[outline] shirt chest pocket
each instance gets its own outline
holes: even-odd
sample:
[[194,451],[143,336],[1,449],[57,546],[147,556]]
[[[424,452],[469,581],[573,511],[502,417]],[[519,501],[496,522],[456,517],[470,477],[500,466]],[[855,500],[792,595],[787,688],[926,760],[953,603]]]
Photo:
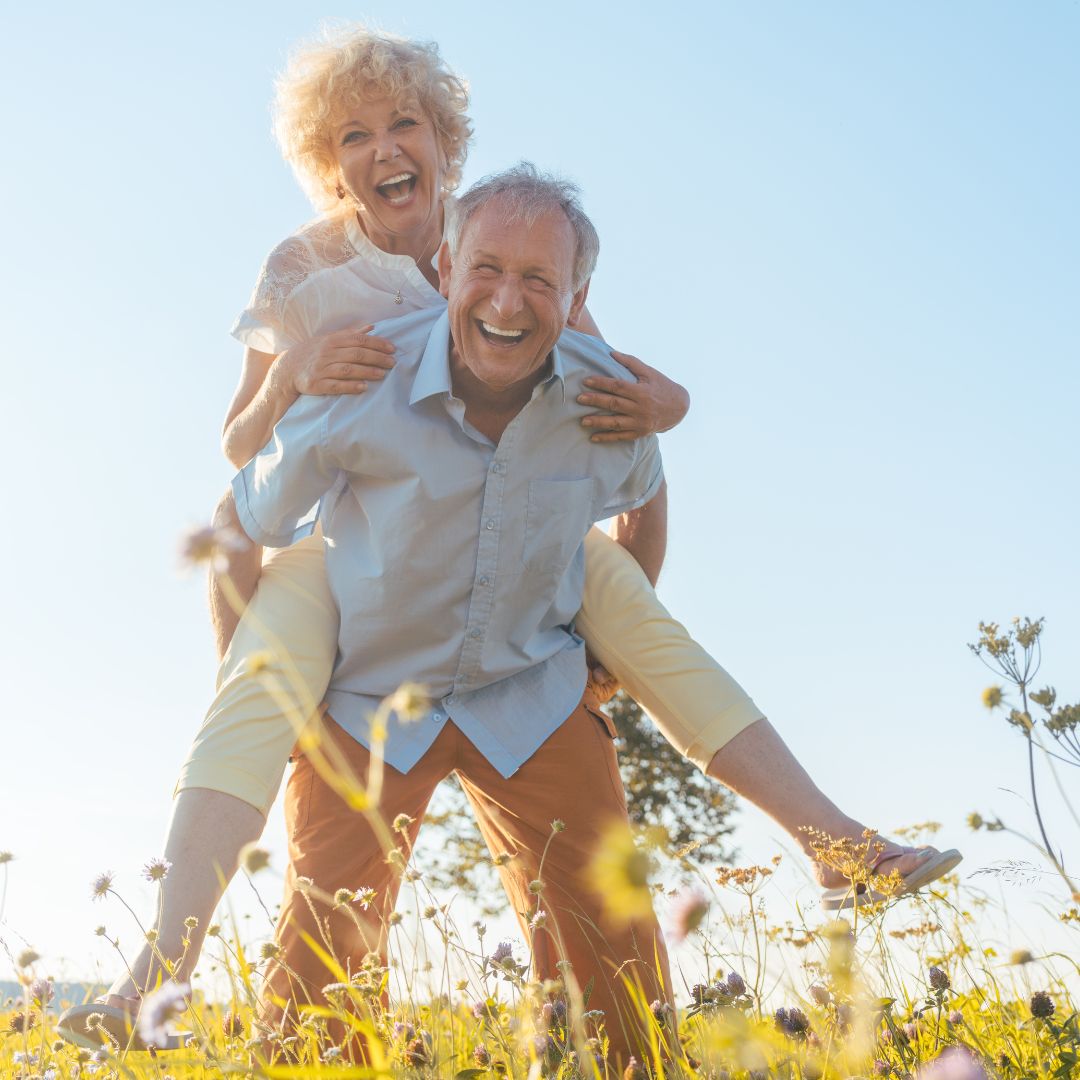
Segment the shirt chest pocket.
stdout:
[[593,500],[595,485],[592,477],[573,480],[531,480],[529,485],[523,553],[523,561],[526,568],[533,572],[560,572],[565,569],[593,522]]

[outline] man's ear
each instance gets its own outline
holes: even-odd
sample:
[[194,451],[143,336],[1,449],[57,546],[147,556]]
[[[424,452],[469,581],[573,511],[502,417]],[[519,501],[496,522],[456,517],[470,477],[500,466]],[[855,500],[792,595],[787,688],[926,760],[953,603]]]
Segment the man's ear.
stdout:
[[444,241],[439,250],[438,257],[439,291],[444,298],[448,298],[452,264],[448,243]]
[[567,325],[572,328],[576,328],[577,324],[585,307],[591,279],[590,277],[579,291],[575,293],[572,299],[571,306],[567,321]]

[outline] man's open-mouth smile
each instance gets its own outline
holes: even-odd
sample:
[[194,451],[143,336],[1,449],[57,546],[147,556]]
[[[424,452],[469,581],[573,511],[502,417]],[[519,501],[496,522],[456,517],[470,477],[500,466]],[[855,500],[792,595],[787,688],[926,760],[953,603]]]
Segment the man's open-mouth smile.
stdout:
[[529,332],[524,329],[506,329],[495,326],[481,319],[477,319],[476,324],[483,338],[489,343],[498,347],[509,347],[520,343]]
[[413,195],[417,182],[416,174],[409,172],[401,172],[377,184],[375,190],[382,199],[393,206],[405,205]]

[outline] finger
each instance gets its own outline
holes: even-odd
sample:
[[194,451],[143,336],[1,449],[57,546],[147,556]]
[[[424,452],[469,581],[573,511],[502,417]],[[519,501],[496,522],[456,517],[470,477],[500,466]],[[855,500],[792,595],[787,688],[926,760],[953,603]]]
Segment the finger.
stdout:
[[578,403],[602,410],[626,414],[635,414],[640,411],[640,401],[634,398],[605,394],[592,393],[579,395],[577,399]]
[[326,370],[325,376],[331,378],[352,381],[374,380],[376,381],[384,379],[386,375],[386,369],[362,363],[343,362],[334,364]]
[[612,680],[612,677],[603,665],[597,663],[592,667],[591,671],[593,679],[598,683],[602,685]]
[[613,350],[610,355],[614,359],[625,367],[633,374],[640,379],[653,373],[654,369],[639,359],[630,354],[623,353]]
[[590,435],[590,442],[597,443],[606,443],[632,441],[640,437],[640,433],[629,431],[621,431],[617,432],[608,432]]
[[392,355],[396,350],[395,344],[387,339],[373,336],[361,336],[358,341],[355,337],[348,342],[346,347],[351,346],[362,351],[370,351],[374,353]]
[[392,369],[396,362],[393,355],[381,350],[370,350],[365,345],[348,351],[353,354],[350,359],[355,363],[360,363],[388,370]]
[[640,395],[642,391],[638,383],[606,377],[590,377],[583,380],[583,384],[590,390],[609,393],[621,396],[631,396]]
[[363,381],[358,381],[335,379],[325,379],[318,381],[310,392],[318,396],[326,396],[342,394],[360,394],[366,391],[368,384]]

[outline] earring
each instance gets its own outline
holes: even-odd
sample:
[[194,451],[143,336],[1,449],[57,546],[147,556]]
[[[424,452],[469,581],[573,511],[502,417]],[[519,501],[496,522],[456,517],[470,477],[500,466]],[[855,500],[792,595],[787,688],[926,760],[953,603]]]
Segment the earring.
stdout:
[[339,200],[344,200],[346,192],[341,183],[339,182],[336,187],[336,193]]

